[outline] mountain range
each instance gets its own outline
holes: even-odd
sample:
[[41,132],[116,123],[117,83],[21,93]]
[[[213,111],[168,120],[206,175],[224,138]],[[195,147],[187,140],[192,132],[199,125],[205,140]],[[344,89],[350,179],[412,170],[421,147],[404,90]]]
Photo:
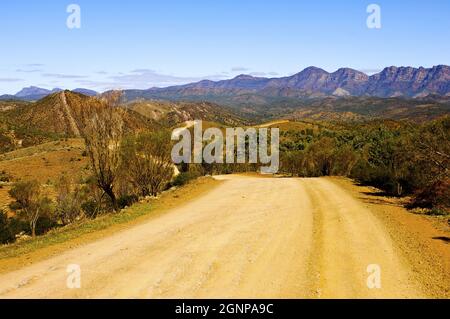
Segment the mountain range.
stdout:
[[[309,67],[291,76],[276,78],[255,77],[243,74],[232,79],[218,81],[204,80],[189,84],[160,88],[153,88],[142,90],[123,90],[124,101],[132,101],[138,99],[146,99],[208,101],[231,106],[280,104],[287,103],[294,103],[300,99],[322,98],[331,96],[342,97],[350,96],[361,97],[376,97],[387,98],[391,97],[422,98],[430,95],[434,95],[446,97],[450,96],[450,67],[446,65],[439,65],[429,68],[397,67],[393,66],[385,68],[380,72],[370,76],[362,72],[349,68],[341,68],[331,73],[316,67]],[[0,99],[37,100],[49,94],[61,91],[61,89],[48,90],[36,87],[28,87],[13,95],[2,95]],[[98,93],[87,89],[76,89],[72,91],[95,97]]]
[[132,100],[137,98],[203,100],[209,100],[220,103],[231,104],[266,104],[272,102],[280,102],[280,99],[294,99],[317,98],[331,96],[379,97],[383,98],[394,97],[421,98],[429,95],[450,96],[450,67],[445,65],[439,65],[431,68],[395,67],[387,67],[380,72],[369,76],[362,72],[348,68],[342,68],[332,73],[316,67],[309,67],[298,73],[288,77],[274,78],[255,77],[243,74],[229,80],[215,81],[206,80],[189,84],[164,88],[153,88],[146,90],[124,90],[126,100]]

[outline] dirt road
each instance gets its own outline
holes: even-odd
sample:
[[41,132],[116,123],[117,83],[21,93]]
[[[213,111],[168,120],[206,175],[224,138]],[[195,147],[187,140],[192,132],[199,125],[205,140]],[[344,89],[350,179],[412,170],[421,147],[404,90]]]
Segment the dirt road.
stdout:
[[[363,203],[337,184],[327,179],[264,178],[243,176],[218,177],[227,180],[200,198],[140,225],[13,272],[0,275],[0,297],[62,297],[137,297],[141,298],[198,297],[289,297],[293,298],[390,297],[426,297],[430,286],[407,261],[385,225]],[[67,266],[71,264],[78,264],[81,270],[81,289],[67,289]],[[368,265],[379,265],[381,288],[368,288]]]

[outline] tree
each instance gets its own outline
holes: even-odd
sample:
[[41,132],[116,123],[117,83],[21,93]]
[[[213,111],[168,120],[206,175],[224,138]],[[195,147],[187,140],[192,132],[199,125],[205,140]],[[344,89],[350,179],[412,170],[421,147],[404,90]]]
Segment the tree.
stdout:
[[111,103],[103,102],[103,106],[94,110],[92,116],[86,120],[85,126],[83,132],[83,137],[85,141],[87,154],[89,155],[91,165],[98,187],[104,191],[109,197],[114,210],[118,211],[119,209],[114,191],[114,182],[117,175],[120,164],[120,143],[123,133],[123,122],[120,109],[116,108]]
[[281,155],[281,169],[284,173],[288,173],[292,176],[297,176],[302,174],[303,166],[303,161],[304,155],[302,151],[286,151],[288,152],[283,152]]
[[418,161],[426,162],[428,164],[429,182],[431,184],[435,183],[436,181],[448,179],[450,178],[450,115],[441,120],[430,123],[420,130],[420,132],[414,136],[413,141],[417,148]]
[[308,160],[318,176],[328,176],[332,174],[332,172],[335,160],[334,154],[335,144],[335,140],[330,137],[322,137],[321,139],[314,143],[308,148],[309,158]]
[[411,144],[415,145],[414,152],[414,171],[415,193],[413,197],[413,205],[438,209],[444,211],[448,211],[450,207],[450,124],[450,115],[439,120],[434,121],[425,125],[417,132],[413,135]]
[[170,181],[174,173],[174,166],[171,159],[171,147],[172,145],[169,132],[164,131],[156,132],[143,132],[129,136],[125,139],[121,148],[122,168],[131,183],[135,188],[139,190],[140,195],[144,196],[151,195],[156,196],[161,190],[164,185]]
[[349,176],[353,168],[358,160],[358,155],[351,145],[343,145],[335,151],[336,162],[334,170],[334,174],[345,176]]
[[29,224],[32,237],[36,237],[36,225],[40,217],[51,213],[51,200],[45,196],[42,195],[42,191],[40,183],[35,180],[30,181],[23,181],[15,183],[9,192],[9,193],[15,200],[11,207],[23,214]]
[[13,241],[14,237],[10,229],[7,214],[2,210],[0,210],[0,244],[5,244]]
[[382,188],[392,194],[399,196],[404,195],[404,190],[405,182],[408,178],[410,163],[412,159],[410,152],[410,145],[405,137],[407,132],[398,130],[393,130],[383,125],[370,132],[368,136],[370,144],[368,147],[368,155],[367,159],[368,163],[373,169],[374,173],[372,178],[375,182],[375,185]]
[[56,202],[56,213],[59,218],[63,224],[69,224],[73,222],[82,215],[83,193],[79,187],[72,187],[72,182],[70,178],[66,175],[62,175],[58,181],[56,187],[57,191]]
[[81,208],[85,216],[92,218],[96,218],[106,207],[104,199],[105,194],[101,188],[99,188],[95,177],[90,176],[84,185],[80,189],[81,194],[82,192],[83,201],[81,204]]

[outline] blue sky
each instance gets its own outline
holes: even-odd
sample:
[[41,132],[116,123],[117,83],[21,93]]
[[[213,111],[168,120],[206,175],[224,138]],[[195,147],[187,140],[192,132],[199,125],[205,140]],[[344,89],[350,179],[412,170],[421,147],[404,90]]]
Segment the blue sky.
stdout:
[[[340,67],[350,67],[370,73],[389,65],[429,67],[440,64],[450,64],[450,1],[350,0],[341,1],[323,0],[309,1],[295,0],[259,1],[249,0],[172,1],[134,0],[123,1],[51,0],[46,1],[4,0],[0,4],[0,93],[14,93],[23,87],[33,85],[49,88],[57,87],[68,88],[84,87],[99,90],[114,88],[145,88],[185,83],[207,78],[214,80],[230,78],[242,73],[272,77],[291,75],[312,64],[331,72]],[[81,7],[81,29],[67,29],[67,6],[73,2]],[[368,29],[366,23],[368,15],[366,8],[373,2],[381,7],[381,29]]]

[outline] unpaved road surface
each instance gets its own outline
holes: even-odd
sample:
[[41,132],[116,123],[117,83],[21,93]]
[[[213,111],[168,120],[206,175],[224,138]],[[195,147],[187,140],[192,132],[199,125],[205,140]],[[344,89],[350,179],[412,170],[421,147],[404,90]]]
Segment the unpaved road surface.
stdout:
[[[108,298],[195,298],[199,297],[318,298],[426,297],[430,287],[406,260],[387,229],[363,202],[329,179],[264,178],[243,176],[226,176],[226,181],[203,196],[139,225],[15,271],[0,275],[0,297],[75,298],[103,297]],[[71,264],[78,264],[81,270],[81,289],[67,288],[67,267]],[[379,265],[381,288],[368,288],[367,281],[370,274],[366,270],[369,265]]]

